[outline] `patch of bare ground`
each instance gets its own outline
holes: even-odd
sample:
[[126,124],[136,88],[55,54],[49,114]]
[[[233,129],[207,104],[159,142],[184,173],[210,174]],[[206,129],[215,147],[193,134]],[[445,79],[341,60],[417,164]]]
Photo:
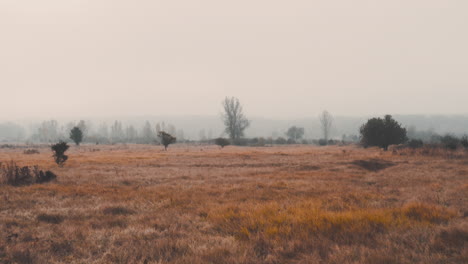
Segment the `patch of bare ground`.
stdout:
[[467,235],[468,163],[460,152],[457,157],[414,152],[397,155],[376,149],[363,149],[351,146],[335,147],[290,146],[255,148],[173,145],[166,153],[158,146],[132,145],[84,146],[70,148],[69,160],[63,168],[55,167],[47,147],[37,147],[39,154],[26,155],[23,148],[0,149],[0,161],[14,160],[21,166],[40,166],[57,174],[57,180],[47,184],[20,186],[0,185],[0,263],[466,263],[468,254]]
[[395,163],[384,160],[378,159],[370,159],[368,160],[356,160],[351,163],[352,164],[369,171],[374,171],[374,172],[382,170],[392,166],[396,165]]

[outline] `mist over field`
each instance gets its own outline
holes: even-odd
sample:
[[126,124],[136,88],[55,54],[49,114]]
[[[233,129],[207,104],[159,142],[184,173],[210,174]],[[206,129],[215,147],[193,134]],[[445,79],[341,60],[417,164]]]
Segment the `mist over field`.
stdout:
[[468,0],[235,0],[0,0],[0,264],[84,263],[201,264],[307,263],[314,264],[414,264],[468,264]]
[[[116,121],[121,121],[124,127],[133,126],[138,130],[142,129],[147,121],[153,129],[157,123],[163,122],[174,126],[176,132],[183,132],[183,139],[196,141],[204,139],[212,139],[218,137],[227,136],[224,131],[224,126],[220,115],[204,116],[189,116],[146,116],[103,118],[96,118],[92,117],[71,119],[65,118],[57,119],[58,125],[57,130],[63,133],[62,139],[68,139],[69,129],[80,120],[84,120],[88,127],[88,134],[98,133],[103,124],[109,127]],[[270,138],[286,137],[287,130],[292,126],[305,127],[304,139],[318,139],[322,137],[321,125],[318,116],[312,116],[308,118],[279,119],[256,117],[249,117],[251,124],[245,131],[245,137],[257,137]],[[460,136],[468,133],[468,116],[460,115],[395,115],[394,117],[407,129],[440,135],[449,134]],[[52,119],[29,119],[10,122],[0,122],[0,141],[7,142],[18,142],[31,141],[31,136],[37,133],[42,122]],[[334,116],[334,121],[331,132],[331,138],[341,140],[343,136],[357,136],[361,125],[373,116],[354,117],[350,116]],[[416,139],[425,135],[416,135]]]

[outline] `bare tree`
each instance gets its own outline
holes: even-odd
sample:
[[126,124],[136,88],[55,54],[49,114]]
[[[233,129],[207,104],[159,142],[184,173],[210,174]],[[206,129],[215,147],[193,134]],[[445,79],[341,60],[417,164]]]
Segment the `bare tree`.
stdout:
[[233,141],[241,138],[244,134],[244,130],[250,125],[250,121],[246,118],[243,112],[243,109],[238,99],[234,97],[229,98],[227,96],[222,103],[223,109],[224,107],[224,112],[222,116],[225,127],[226,125],[225,131]]
[[333,122],[333,117],[328,111],[324,110],[319,117],[321,125],[321,127],[324,139],[326,143],[324,144],[328,144],[329,137],[330,135],[331,129]]

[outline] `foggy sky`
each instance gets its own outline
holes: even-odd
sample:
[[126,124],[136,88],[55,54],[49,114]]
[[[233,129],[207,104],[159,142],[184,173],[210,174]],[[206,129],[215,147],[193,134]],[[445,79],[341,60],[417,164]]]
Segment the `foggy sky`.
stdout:
[[164,1],[148,0],[0,0],[0,120],[31,117],[52,118],[69,116],[194,115],[218,115],[221,110],[221,102],[226,95],[239,97],[247,115],[280,118],[316,116],[323,108],[337,115],[410,114],[468,114],[468,0],[394,0],[390,1],[362,0],[286,0],[168,0]]

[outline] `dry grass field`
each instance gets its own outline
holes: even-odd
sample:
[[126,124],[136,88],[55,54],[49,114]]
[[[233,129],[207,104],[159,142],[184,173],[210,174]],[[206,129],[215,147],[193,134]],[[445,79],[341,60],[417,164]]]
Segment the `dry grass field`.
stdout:
[[51,152],[47,147],[39,148],[40,154],[23,154],[24,149],[0,149],[0,162],[14,160],[20,165],[38,165],[57,174],[56,182],[18,187],[0,184],[0,263],[340,263],[468,263],[468,155],[424,155],[406,152],[396,154],[375,149],[362,149],[354,146],[338,147],[290,146],[258,148],[174,145],[166,152],[159,146],[122,145],[100,146],[72,146],[68,152],[70,158],[62,169],[56,166],[51,157]]

